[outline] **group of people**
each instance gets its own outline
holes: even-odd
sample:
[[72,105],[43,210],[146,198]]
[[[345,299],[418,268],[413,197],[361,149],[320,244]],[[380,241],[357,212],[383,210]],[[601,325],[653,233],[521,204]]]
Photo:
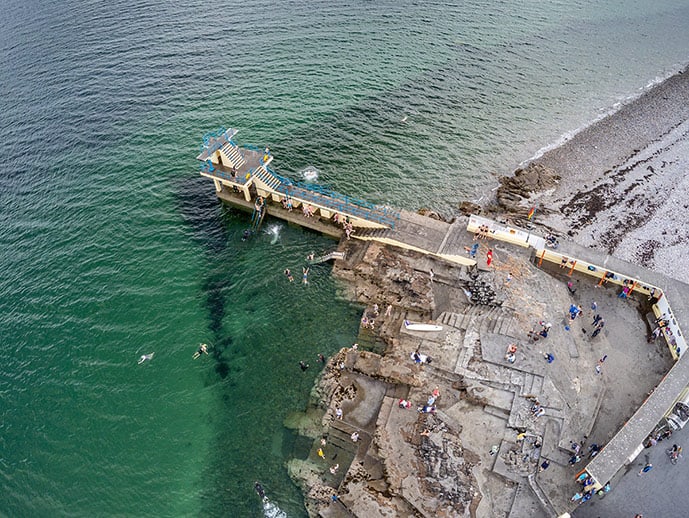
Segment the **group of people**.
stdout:
[[287,196],[283,198],[281,202],[284,209],[290,212],[293,210],[293,202],[290,196]]
[[[595,480],[585,472],[576,479],[582,485],[581,490],[576,492],[571,498],[571,502],[577,502],[580,504],[584,503],[590,500],[596,492],[595,485]],[[610,491],[610,484],[608,483],[598,490],[597,493],[601,496]]]
[[483,224],[478,227],[476,233],[475,231],[474,240],[479,239],[486,239],[490,238],[490,235],[491,231],[488,225]]
[[666,439],[668,439],[673,435],[672,429],[668,428],[664,430],[655,431],[651,433],[645,442],[645,447],[648,448],[652,447]]
[[537,323],[542,328],[538,332],[535,328],[528,332],[528,336],[534,340],[532,341],[538,341],[539,339],[543,339],[547,338],[551,328],[552,328],[552,323],[542,320]]
[[664,312],[660,317],[656,318],[654,322],[656,327],[654,328],[649,336],[648,341],[650,343],[654,341],[662,334],[664,329],[667,329],[667,331],[670,331],[668,327],[668,321]]
[[440,396],[439,386],[436,386],[427,400],[426,404],[419,407],[418,410],[419,413],[435,413],[436,409],[435,405],[436,401]]
[[371,318],[370,318],[365,314],[364,314],[361,319],[361,324],[363,328],[368,329],[372,329],[372,331],[375,327],[375,320]]
[[559,245],[557,238],[554,235],[550,234],[545,237],[545,243],[546,247],[554,249],[557,249]]
[[302,204],[302,211],[304,216],[308,218],[313,217],[314,213],[314,208],[310,205],[306,204]]
[[333,222],[337,225],[341,225],[345,233],[347,240],[351,239],[351,234],[355,232],[353,225],[346,216],[335,213],[332,217]]
[[624,299],[628,298],[629,294],[630,294],[633,287],[633,284],[627,279],[626,278],[623,282],[623,287],[619,294],[618,293],[618,298],[622,298]]
[[575,320],[582,312],[581,307],[575,304],[571,304],[569,310],[570,320]]
[[[304,284],[308,284],[308,274],[311,268],[307,267],[302,267],[302,283]],[[294,278],[290,269],[286,268],[283,272],[289,282],[294,282]]]
[[432,358],[429,355],[421,354],[418,350],[413,352],[410,355],[411,359],[418,365],[425,364],[429,364],[432,362]]
[[530,408],[531,414],[532,412],[533,417],[537,419],[545,414],[545,408],[540,404],[541,403],[537,400],[536,399]]
[[604,327],[605,325],[605,321],[603,317],[599,314],[598,313],[594,315],[593,319],[592,324],[594,327],[591,337],[594,338],[599,334]]

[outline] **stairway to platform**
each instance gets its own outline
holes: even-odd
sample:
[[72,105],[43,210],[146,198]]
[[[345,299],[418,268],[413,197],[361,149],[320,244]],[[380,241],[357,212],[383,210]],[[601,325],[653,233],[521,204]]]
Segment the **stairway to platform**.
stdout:
[[229,141],[221,147],[221,152],[225,158],[229,160],[232,166],[233,166],[237,169],[241,168],[246,162],[244,158],[236,145]]

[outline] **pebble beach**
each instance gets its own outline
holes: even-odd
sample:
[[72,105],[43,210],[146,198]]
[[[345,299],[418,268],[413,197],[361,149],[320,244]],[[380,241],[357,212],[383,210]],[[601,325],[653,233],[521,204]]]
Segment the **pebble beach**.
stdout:
[[681,279],[689,267],[689,261],[683,251],[689,238],[686,193],[689,188],[689,179],[686,174],[689,163],[689,74],[685,69],[644,93],[618,110],[578,133],[560,146],[549,151],[533,161],[550,169],[560,176],[559,184],[553,189],[534,195],[531,202],[542,208],[537,222],[565,235],[582,245],[602,250],[621,258]]

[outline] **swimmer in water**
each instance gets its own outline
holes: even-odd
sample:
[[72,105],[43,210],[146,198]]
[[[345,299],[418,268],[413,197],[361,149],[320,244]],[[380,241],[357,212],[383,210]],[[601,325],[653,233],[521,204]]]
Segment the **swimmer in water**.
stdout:
[[194,354],[192,359],[198,359],[202,354],[206,354],[207,356],[208,352],[207,345],[204,343],[202,343]]
[[142,355],[138,361],[138,363],[139,365],[143,363],[148,360],[151,360],[153,357],[155,353],[152,353],[148,354]]
[[291,272],[287,267],[284,271],[285,276],[286,276],[290,283],[294,281],[294,279],[292,275]]
[[260,483],[261,482],[256,481],[254,487],[254,488],[259,496],[262,499],[266,497],[264,489]]

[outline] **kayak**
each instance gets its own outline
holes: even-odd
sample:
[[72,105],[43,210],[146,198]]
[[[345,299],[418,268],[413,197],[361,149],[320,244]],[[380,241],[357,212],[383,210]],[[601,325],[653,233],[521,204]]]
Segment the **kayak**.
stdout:
[[439,325],[423,323],[413,323],[405,319],[404,324],[406,329],[412,331],[440,331],[444,328]]

